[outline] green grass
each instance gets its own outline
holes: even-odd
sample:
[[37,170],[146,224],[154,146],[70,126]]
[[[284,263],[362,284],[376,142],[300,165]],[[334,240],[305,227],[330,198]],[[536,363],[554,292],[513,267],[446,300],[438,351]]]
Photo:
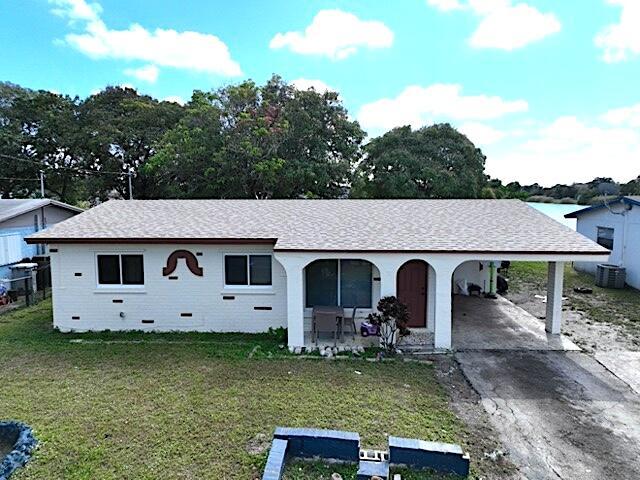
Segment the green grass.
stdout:
[[[0,316],[0,418],[21,420],[34,427],[41,444],[32,462],[14,476],[15,480],[46,479],[259,479],[266,458],[269,439],[275,426],[334,428],[360,432],[365,447],[383,448],[388,434],[444,441],[460,441],[464,428],[449,408],[446,395],[438,383],[431,365],[402,362],[375,363],[361,360],[332,361],[294,358],[280,348],[280,335],[103,333],[62,335],[51,328],[51,303],[44,303]],[[291,478],[317,480],[315,473]],[[82,339],[82,343],[71,343],[69,339]]]
[[[598,322],[605,322],[619,324],[636,334],[640,333],[640,291],[629,287],[622,289],[606,289],[595,286],[594,278],[587,274],[575,271],[570,264],[565,264],[564,295],[569,299],[564,303],[567,307],[584,312],[589,319]],[[546,294],[547,270],[546,264],[541,262],[512,262],[509,273],[510,287],[513,291],[518,292],[534,289],[542,294]],[[593,294],[579,294],[574,292],[573,288],[581,286],[593,288]]]

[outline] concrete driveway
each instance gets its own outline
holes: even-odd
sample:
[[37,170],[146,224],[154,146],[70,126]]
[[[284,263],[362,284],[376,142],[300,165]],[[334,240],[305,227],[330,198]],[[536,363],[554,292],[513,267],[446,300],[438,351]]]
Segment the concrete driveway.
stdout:
[[593,357],[579,352],[534,351],[524,352],[467,351],[457,353],[456,357],[465,375],[481,396],[483,405],[489,413],[491,422],[508,448],[513,462],[520,467],[523,477],[529,479],[640,479],[640,397],[625,383],[612,374]]
[[453,349],[458,351],[471,350],[555,350],[564,351],[581,349],[563,335],[552,335],[545,332],[545,323],[500,295],[497,299],[487,299],[482,297],[454,295],[452,322],[452,343]]

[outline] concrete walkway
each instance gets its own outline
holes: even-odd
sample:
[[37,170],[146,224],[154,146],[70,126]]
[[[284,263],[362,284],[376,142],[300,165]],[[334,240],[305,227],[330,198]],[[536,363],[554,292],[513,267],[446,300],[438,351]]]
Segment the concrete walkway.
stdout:
[[596,352],[595,358],[616,376],[628,385],[638,394],[640,394],[640,352],[628,351],[609,351],[607,352]]
[[456,353],[456,357],[465,375],[481,396],[483,405],[489,414],[491,423],[499,433],[510,454],[512,461],[520,467],[524,479],[633,479],[640,478],[640,397],[624,382],[612,374],[591,356],[577,352],[510,352],[469,351]]
[[481,297],[455,295],[453,306],[452,337],[453,349],[458,351],[477,350],[508,350],[521,351],[525,350],[544,351],[578,351],[581,349],[564,336],[546,334],[544,326],[544,322],[540,320],[501,296],[494,300]]

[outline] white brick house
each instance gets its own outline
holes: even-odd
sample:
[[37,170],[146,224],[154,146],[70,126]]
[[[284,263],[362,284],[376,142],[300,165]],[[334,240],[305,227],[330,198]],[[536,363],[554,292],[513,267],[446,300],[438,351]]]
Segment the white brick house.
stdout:
[[[611,201],[607,205],[601,204],[581,209],[567,215],[565,217],[577,219],[577,231],[587,237],[611,250],[609,263],[626,268],[626,284],[640,290],[640,196],[622,196]],[[596,264],[588,262],[578,262],[574,265],[577,270],[587,272],[594,275],[596,271]]]
[[410,307],[411,327],[433,332],[435,348],[451,347],[451,314],[453,278],[463,278],[487,290],[491,265],[500,260],[531,260],[549,262],[549,292],[547,331],[557,334],[560,330],[563,261],[606,262],[610,251],[516,200],[136,200],[110,201],[27,239],[31,243],[49,243],[52,263],[54,325],[62,331],[119,330],[259,332],[278,327],[287,327],[289,346],[304,346],[312,305],[339,305],[348,310],[357,305],[360,318],[372,311],[382,296],[396,295]]

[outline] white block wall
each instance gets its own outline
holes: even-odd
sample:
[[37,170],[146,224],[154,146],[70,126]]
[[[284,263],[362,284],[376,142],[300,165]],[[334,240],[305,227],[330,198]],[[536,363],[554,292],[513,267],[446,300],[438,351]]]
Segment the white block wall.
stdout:
[[[614,247],[608,263],[626,268],[626,279],[628,284],[640,290],[640,207],[635,206],[630,210],[626,210],[617,205],[612,207],[613,211],[621,214],[615,214],[604,208],[581,214],[577,222],[577,231],[595,241],[597,240],[597,227],[614,228]],[[581,262],[575,262],[575,269],[592,274],[596,272],[597,263]]]
[[[489,261],[467,261],[458,266],[455,270],[453,276],[453,281],[454,285],[453,289],[455,293],[458,293],[458,289],[457,284],[459,280],[466,280],[468,285],[472,283],[480,286],[483,292],[489,291]],[[500,265],[500,261],[495,261],[496,266]],[[480,269],[480,265],[482,265],[482,269]]]
[[[263,245],[236,245],[230,246],[193,245],[49,245],[58,251],[51,253],[54,315],[54,326],[63,331],[135,330],[170,331],[264,332],[271,328],[286,327],[286,277],[283,267],[274,259],[272,265],[272,288],[224,288],[223,254],[228,253],[272,253],[272,247]],[[96,253],[141,253],[144,257],[144,287],[97,286]],[[171,276],[178,276],[176,281],[162,275],[162,270],[170,254],[177,249],[184,249],[194,253],[201,252],[202,256],[196,257],[204,271],[202,277],[191,274],[184,260],[178,260],[178,266]],[[271,310],[255,310],[255,307],[271,307]],[[153,324],[142,323],[143,320],[154,320]],[[191,313],[192,317],[183,317],[181,313]],[[231,300],[224,300],[223,296],[235,297]],[[113,302],[122,299],[122,304]]]

